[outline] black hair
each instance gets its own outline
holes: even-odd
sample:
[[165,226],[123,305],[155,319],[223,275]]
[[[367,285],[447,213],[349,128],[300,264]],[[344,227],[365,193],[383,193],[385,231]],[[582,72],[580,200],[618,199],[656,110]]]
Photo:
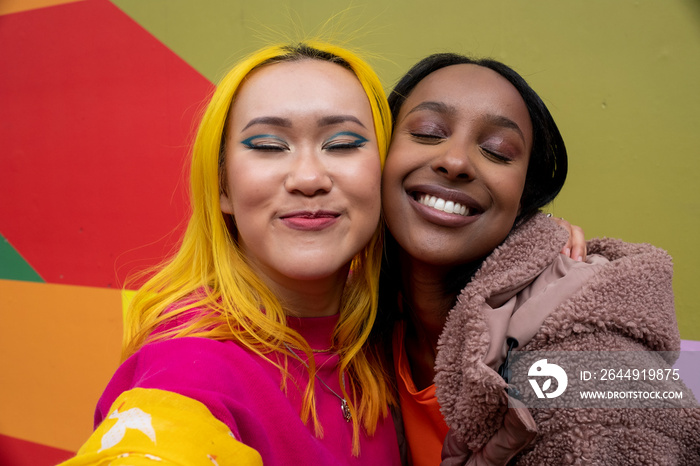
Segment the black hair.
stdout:
[[[565,182],[568,166],[567,154],[564,142],[557,126],[547,107],[538,95],[516,71],[504,64],[492,59],[476,59],[453,53],[437,53],[424,58],[412,67],[398,82],[388,98],[394,124],[402,106],[415,87],[430,74],[445,67],[460,64],[473,64],[493,70],[506,79],[515,87],[525,102],[533,126],[533,143],[521,203],[520,213],[514,222],[516,226],[526,221],[557,196]],[[379,320],[375,326],[375,337],[380,336],[392,327],[393,319],[400,318],[394,312],[401,287],[401,273],[397,264],[399,247],[392,235],[387,231],[380,283],[380,307],[384,310],[378,315]],[[479,267],[480,262],[457,267],[451,275],[450,283],[445,283],[446,290],[456,293],[468,282]]]
[[444,67],[460,64],[472,64],[491,69],[507,79],[517,90],[525,102],[533,126],[533,144],[521,202],[521,210],[515,224],[528,219],[557,196],[564,184],[567,175],[568,165],[567,153],[563,139],[556,124],[547,107],[539,96],[516,71],[504,64],[492,59],[476,59],[453,53],[437,53],[424,58],[415,65],[401,78],[388,98],[392,116],[392,123],[394,123],[404,102],[419,82],[432,73]]

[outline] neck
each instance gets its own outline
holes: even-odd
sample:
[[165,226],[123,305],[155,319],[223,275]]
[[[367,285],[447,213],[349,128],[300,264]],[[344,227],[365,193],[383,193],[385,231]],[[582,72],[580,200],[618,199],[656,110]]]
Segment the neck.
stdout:
[[305,289],[301,290],[293,288],[273,289],[281,303],[286,313],[291,316],[300,317],[319,317],[335,315],[339,312],[345,280],[345,279],[324,284],[313,283],[304,283]]
[[292,279],[288,277],[282,277],[271,274],[262,274],[256,271],[280,302],[286,314],[295,317],[321,317],[334,315],[339,312],[344,288],[347,280],[349,265],[330,276],[314,279]]
[[407,324],[404,344],[416,388],[420,390],[432,385],[435,374],[435,363],[438,341],[446,322],[449,312],[453,306],[460,290],[466,283],[462,283],[459,287],[450,286],[450,281],[454,281],[455,274],[466,276],[465,271],[459,268],[427,264],[408,257],[401,257],[403,301],[404,311],[407,317]]

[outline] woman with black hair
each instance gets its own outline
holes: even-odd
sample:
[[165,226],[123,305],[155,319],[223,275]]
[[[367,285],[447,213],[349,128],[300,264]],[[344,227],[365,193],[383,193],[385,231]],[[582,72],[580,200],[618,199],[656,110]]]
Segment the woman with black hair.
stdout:
[[474,60],[455,54],[436,54],[421,61],[399,82],[389,99],[395,125],[382,181],[383,209],[388,228],[381,292],[382,315],[392,317],[392,348],[394,367],[411,462],[414,466],[439,464],[441,451],[444,464],[626,464],[700,464],[700,411],[696,409],[529,409],[507,392],[507,359],[513,351],[648,351],[678,351],[681,345],[673,305],[671,258],[663,251],[649,246],[606,239],[590,241],[585,262],[560,253],[569,235],[538,211],[558,194],[567,176],[567,152],[558,128],[542,100],[514,70],[494,60]]

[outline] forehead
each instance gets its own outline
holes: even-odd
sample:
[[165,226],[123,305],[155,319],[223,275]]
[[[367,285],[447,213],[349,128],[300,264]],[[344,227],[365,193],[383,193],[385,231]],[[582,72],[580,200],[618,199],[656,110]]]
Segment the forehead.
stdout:
[[238,91],[232,107],[234,115],[238,113],[304,113],[305,111],[338,113],[357,112],[371,112],[368,98],[356,76],[349,70],[340,65],[326,61],[311,59],[304,59],[296,61],[283,62],[266,65],[250,73],[245,79]]
[[494,115],[506,117],[516,122],[525,131],[532,132],[529,114],[523,99],[515,87],[506,79],[495,71],[482,66],[471,64],[458,64],[439,69],[426,77],[415,87],[402,107],[400,114],[405,115],[414,107],[424,102],[436,102],[444,104],[453,109],[456,116],[474,118],[478,115],[488,113]]

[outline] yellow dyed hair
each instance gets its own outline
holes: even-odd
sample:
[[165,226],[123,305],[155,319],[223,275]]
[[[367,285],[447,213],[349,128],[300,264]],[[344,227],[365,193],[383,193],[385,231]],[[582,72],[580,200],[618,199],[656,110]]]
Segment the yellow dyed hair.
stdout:
[[[128,357],[148,342],[185,336],[204,337],[219,340],[233,340],[261,356],[276,352],[283,357],[277,359],[286,390],[286,358],[291,356],[284,344],[304,349],[309,361],[309,380],[313,380],[316,369],[309,345],[299,334],[287,326],[285,312],[277,298],[253,271],[236,243],[234,227],[220,211],[221,181],[224,177],[224,146],[227,118],[237,91],[246,77],[257,68],[279,62],[313,59],[333,62],[352,71],[366,92],[373,116],[377,143],[383,168],[391,133],[391,117],[383,87],[373,70],[353,52],[340,47],[317,41],[305,41],[299,44],[270,46],[257,51],[234,66],[218,85],[203,115],[191,153],[191,197],[192,213],[180,247],[173,257],[164,263],[135,295],[125,318],[123,357]],[[359,430],[361,426],[372,436],[379,420],[387,416],[387,404],[394,400],[387,386],[380,358],[366,343],[376,316],[382,239],[379,224],[368,245],[354,257],[342,300],[339,319],[333,334],[333,345],[340,355],[340,373],[346,372],[347,388],[341,383],[343,395],[349,401],[353,422],[353,454],[359,454]],[[306,387],[301,417],[304,422],[312,418],[318,438],[324,434],[316,414],[313,382]]]

